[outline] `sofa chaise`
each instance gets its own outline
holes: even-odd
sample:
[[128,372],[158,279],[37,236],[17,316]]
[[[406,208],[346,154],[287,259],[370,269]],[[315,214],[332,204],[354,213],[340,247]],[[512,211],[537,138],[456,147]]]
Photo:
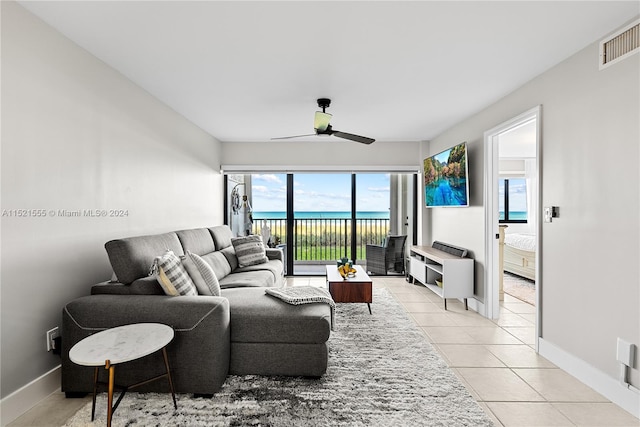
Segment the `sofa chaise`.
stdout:
[[[91,392],[93,388],[93,368],[76,365],[69,358],[69,351],[74,344],[93,333],[109,328],[131,323],[148,322],[163,323],[174,327],[175,335],[167,350],[176,392],[211,395],[219,390],[228,374],[243,375],[251,374],[320,377],[326,372],[328,357],[327,341],[331,331],[331,310],[328,304],[319,303],[292,305],[266,294],[264,288],[284,286],[283,253],[277,249],[265,249],[269,262],[240,268],[232,243],[232,233],[226,225],[114,240],[106,243],[105,248],[117,279],[95,285],[91,289],[91,295],[73,300],[64,307],[62,325],[62,391],[69,396]],[[202,257],[213,269],[221,287],[221,296],[167,296],[154,276],[148,275],[154,259],[168,249],[180,256],[189,251]],[[162,373],[163,366],[161,353],[118,366],[116,380],[122,384],[132,384]],[[142,386],[141,391],[168,391],[168,386],[161,380]]]

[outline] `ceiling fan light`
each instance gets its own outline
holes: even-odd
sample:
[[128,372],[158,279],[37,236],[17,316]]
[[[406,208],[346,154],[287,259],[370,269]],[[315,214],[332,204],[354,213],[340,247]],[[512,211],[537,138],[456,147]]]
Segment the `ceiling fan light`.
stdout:
[[314,129],[315,129],[320,132],[324,132],[328,127],[332,116],[331,114],[318,111],[315,113],[314,124]]

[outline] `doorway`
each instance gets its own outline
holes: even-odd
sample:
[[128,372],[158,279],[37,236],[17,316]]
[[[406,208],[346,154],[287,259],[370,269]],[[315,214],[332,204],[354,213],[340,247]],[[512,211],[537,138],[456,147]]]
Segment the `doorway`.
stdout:
[[[511,293],[520,300],[535,305],[536,319],[536,338],[540,336],[541,329],[540,320],[540,298],[542,286],[540,272],[541,235],[540,216],[540,197],[541,107],[538,106],[490,130],[485,133],[485,188],[486,282],[486,316],[495,319],[499,318],[500,306],[505,286],[515,285]],[[528,293],[526,287],[531,287]]]

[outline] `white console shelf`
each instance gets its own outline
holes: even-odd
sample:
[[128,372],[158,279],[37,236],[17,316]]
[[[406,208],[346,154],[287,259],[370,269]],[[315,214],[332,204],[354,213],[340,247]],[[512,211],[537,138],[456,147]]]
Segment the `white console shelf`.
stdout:
[[[426,246],[412,246],[410,250],[410,274],[415,284],[416,280],[441,297],[444,301],[445,311],[447,307],[446,298],[464,299],[466,309],[468,309],[467,298],[473,297],[474,289],[474,259],[456,256],[438,249]],[[438,286],[436,281],[440,281],[443,286]]]

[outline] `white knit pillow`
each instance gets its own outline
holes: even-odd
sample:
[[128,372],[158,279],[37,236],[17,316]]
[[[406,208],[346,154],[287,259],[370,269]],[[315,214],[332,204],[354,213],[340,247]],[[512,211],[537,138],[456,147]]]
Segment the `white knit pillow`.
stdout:
[[158,281],[162,287],[166,295],[176,296],[185,295],[198,295],[195,286],[182,264],[179,258],[170,249],[165,254],[155,258],[152,271],[154,272]]
[[232,242],[238,261],[240,267],[243,267],[260,264],[268,262],[268,260],[261,236],[257,235],[250,235],[242,237],[232,238]]
[[187,250],[187,255],[182,260],[187,271],[194,283],[199,295],[207,295],[220,296],[220,285],[213,269],[206,261],[196,254],[195,254]]

